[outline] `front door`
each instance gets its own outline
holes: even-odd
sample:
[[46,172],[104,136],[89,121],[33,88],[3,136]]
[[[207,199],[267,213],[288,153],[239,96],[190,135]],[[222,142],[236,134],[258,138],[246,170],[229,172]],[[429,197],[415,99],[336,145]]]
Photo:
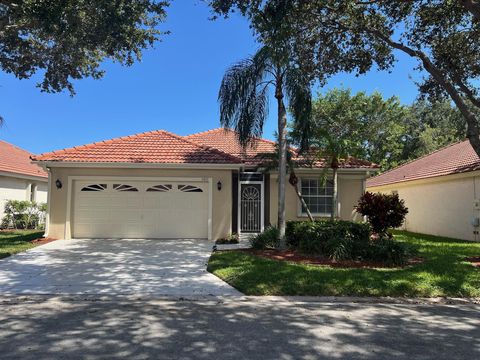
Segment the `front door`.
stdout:
[[258,233],[262,231],[263,220],[262,222],[263,215],[262,196],[262,183],[241,183],[240,188],[240,229],[241,233]]

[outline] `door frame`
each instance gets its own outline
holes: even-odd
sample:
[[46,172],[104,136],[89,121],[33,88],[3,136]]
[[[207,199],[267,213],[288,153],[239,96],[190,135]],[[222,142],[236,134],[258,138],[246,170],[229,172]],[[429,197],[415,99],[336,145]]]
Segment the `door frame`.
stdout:
[[[238,184],[238,212],[237,216],[238,232],[239,236],[242,232],[241,227],[242,227],[241,222],[241,206],[242,202],[241,195],[242,185],[255,184],[260,185],[261,187],[261,210],[260,219],[261,223],[260,232],[264,232],[264,204],[265,206],[264,199],[265,192],[264,189],[264,181],[240,181],[239,179]],[[250,234],[255,234],[253,233],[247,233]]]
[[118,180],[133,181],[151,181],[153,182],[158,181],[162,182],[167,181],[172,181],[199,182],[208,183],[208,229],[208,240],[212,241],[212,236],[213,232],[212,228],[213,226],[212,222],[213,214],[213,181],[212,177],[149,177],[141,176],[143,177],[125,176],[68,176],[67,199],[67,203],[65,225],[64,236],[66,240],[72,240],[72,208],[74,200],[73,197],[75,193],[73,191],[73,185],[75,181],[114,181]]

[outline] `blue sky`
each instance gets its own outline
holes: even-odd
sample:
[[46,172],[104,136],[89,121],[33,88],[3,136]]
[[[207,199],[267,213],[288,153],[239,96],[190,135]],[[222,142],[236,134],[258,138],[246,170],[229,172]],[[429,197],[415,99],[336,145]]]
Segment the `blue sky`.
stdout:
[[[105,63],[106,76],[100,80],[86,79],[75,83],[77,95],[72,98],[67,93],[47,94],[38,91],[35,78],[21,81],[12,76],[0,72],[0,112],[7,122],[0,130],[0,139],[13,143],[34,153],[38,153],[156,129],[163,129],[182,135],[219,127],[217,95],[219,85],[224,72],[229,65],[255,52],[257,47],[245,20],[238,16],[225,20],[209,21],[209,8],[199,0],[183,0],[174,2],[168,10],[168,18],[163,28],[172,32],[152,49],[146,51],[141,62],[129,67],[123,67],[117,64]],[[380,91],[386,98],[397,94],[403,103],[411,103],[417,95],[416,86],[411,78],[417,75],[413,69],[415,63],[405,57],[401,57],[392,74],[373,71],[365,76],[357,77],[347,74],[340,74],[331,79],[326,89],[338,86],[350,88],[354,91]],[[272,138],[276,125],[274,106],[263,135],[267,138]]]

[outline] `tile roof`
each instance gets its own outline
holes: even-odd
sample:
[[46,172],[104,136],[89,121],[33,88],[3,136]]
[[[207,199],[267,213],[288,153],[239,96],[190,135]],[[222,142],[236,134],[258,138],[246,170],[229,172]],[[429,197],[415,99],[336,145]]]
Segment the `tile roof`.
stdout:
[[464,140],[450,145],[432,153],[388,171],[380,175],[367,180],[367,187],[373,187],[409,181],[436,177],[467,172],[471,171],[480,170],[480,159],[473,149],[468,140]]
[[39,166],[31,162],[30,157],[32,154],[16,146],[11,144],[4,141],[0,141],[0,171],[10,173],[23,175],[40,177],[44,178],[48,178],[48,174]]
[[161,163],[178,164],[182,163],[205,164],[230,164],[241,163],[240,159],[217,149],[211,148],[207,146],[200,145],[189,140],[163,130],[158,130],[104,141],[43,154],[33,157],[35,161],[91,162],[136,163]]
[[[245,149],[243,148],[238,140],[237,133],[231,129],[219,128],[186,136],[184,138],[212,147],[216,148],[224,152],[240,157],[246,165],[259,165],[265,161],[265,154],[276,152],[276,143],[272,141],[260,138],[254,138],[252,144]],[[342,168],[376,168],[379,166],[367,161],[350,157],[340,162],[339,166]],[[325,167],[325,160],[319,159],[311,160],[302,156],[295,156],[294,160],[301,163],[304,162],[305,167],[312,167],[321,168]],[[295,152],[296,149],[291,150]]]
[[260,154],[271,153],[275,152],[275,142],[269,140],[258,138],[254,138],[248,147],[244,149],[238,140],[237,133],[231,129],[218,128],[215,129],[190,135],[183,137],[185,138],[198,143],[215,148],[238,157],[247,165],[257,165],[263,161]]

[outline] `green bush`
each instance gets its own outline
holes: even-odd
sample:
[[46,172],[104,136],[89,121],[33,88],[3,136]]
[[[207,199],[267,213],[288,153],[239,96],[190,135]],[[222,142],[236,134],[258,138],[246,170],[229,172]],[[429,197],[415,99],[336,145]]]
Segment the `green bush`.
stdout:
[[365,257],[366,259],[387,264],[385,265],[398,266],[405,265],[410,257],[414,255],[415,251],[411,247],[404,243],[399,242],[387,237],[383,237],[377,240],[372,241],[368,249],[368,251]]
[[4,209],[5,214],[2,220],[1,225],[2,228],[27,229],[37,229],[43,227],[45,218],[46,208],[46,204],[38,203],[27,201],[10,200],[6,202]]
[[324,220],[315,222],[305,221],[292,221],[287,223],[286,233],[288,245],[306,254],[321,255],[328,257],[335,260],[362,260],[373,261],[390,265],[404,265],[414,253],[412,249],[406,245],[398,242],[385,236],[381,237],[377,240],[371,240],[371,229],[369,224],[338,220],[335,221]]
[[216,244],[238,244],[239,242],[239,237],[237,233],[230,233],[227,237],[218,239],[216,242]]
[[[328,220],[323,220],[314,222],[308,221],[291,221],[287,223],[286,233],[287,243],[290,247],[297,248],[301,251],[308,254],[319,254],[326,255],[333,258],[345,258],[359,256],[368,245],[370,234],[370,228],[368,224],[339,220],[332,221]],[[336,250],[337,245],[340,249]]]
[[249,240],[252,248],[259,250],[269,248],[274,248],[278,246],[278,241],[279,233],[277,228],[273,227],[267,227],[263,232],[253,237]]

